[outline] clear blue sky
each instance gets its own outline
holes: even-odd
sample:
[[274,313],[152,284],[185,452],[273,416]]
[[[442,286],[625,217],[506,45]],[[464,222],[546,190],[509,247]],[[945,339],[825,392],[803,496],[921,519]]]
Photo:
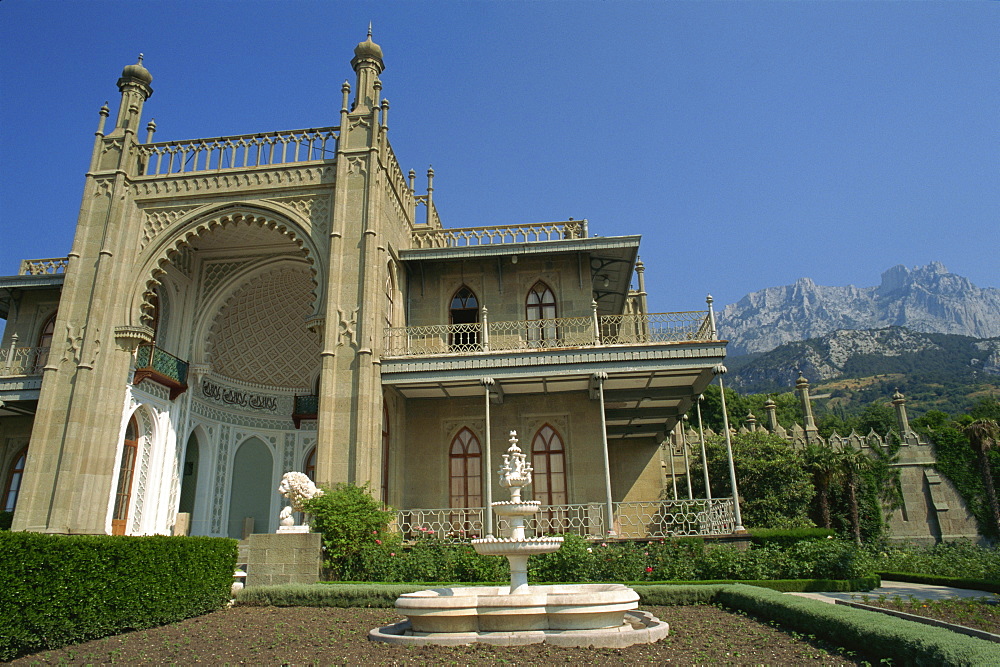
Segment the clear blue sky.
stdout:
[[88,1],[2,0],[0,13],[0,275],[16,274],[19,259],[65,255],[70,246],[100,106],[107,99],[117,108],[116,79],[141,50],[155,81],[144,115],[158,123],[157,141],[333,125],[338,122],[341,82],[354,76],[348,61],[370,22],[385,54],[384,94],[390,101],[390,139],[404,169],[435,166],[435,200],[447,227],[589,218],[594,234],[641,233],[653,310],[701,309],[709,291],[721,307],[751,291],[809,276],[821,285],[877,285],[881,271],[895,264],[921,265],[936,259],[981,286],[1000,285],[1000,2],[566,2]]

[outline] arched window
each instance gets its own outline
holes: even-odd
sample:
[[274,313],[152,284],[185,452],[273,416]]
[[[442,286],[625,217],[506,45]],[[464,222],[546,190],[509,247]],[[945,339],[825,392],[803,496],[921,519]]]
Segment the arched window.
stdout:
[[150,307],[148,311],[149,320],[148,325],[153,331],[155,343],[160,337],[160,333],[162,309],[158,292],[159,291],[155,290],[150,293],[148,300]]
[[[545,424],[536,433],[532,441],[531,452],[531,463],[533,470],[533,485],[534,499],[540,501],[543,508],[556,505],[563,505],[567,504],[564,450],[563,442],[558,432],[550,424]],[[553,517],[559,510],[546,512],[546,517]]]
[[308,453],[304,462],[304,474],[315,483],[316,453],[316,449],[314,446]]
[[463,428],[453,439],[450,449],[450,507],[455,508],[481,507],[482,503],[481,486],[481,452],[479,440],[469,428]]
[[389,459],[390,427],[389,414],[386,406],[384,404],[383,409],[382,434],[382,499],[383,505],[387,506],[389,503],[388,497],[389,479]]
[[125,435],[115,499],[114,509],[112,519],[112,535],[125,535],[131,497],[132,485],[138,451],[138,426],[134,414],[129,420]]
[[476,295],[466,286],[462,286],[452,298],[450,306],[450,321],[453,326],[449,339],[449,346],[453,348],[467,349],[478,345],[479,304]]
[[40,331],[37,342],[37,351],[35,357],[35,366],[32,374],[39,374],[42,368],[46,365],[54,335],[56,313],[53,313],[45,322]]
[[385,321],[385,328],[391,328],[395,320],[394,316],[395,312],[394,296],[395,292],[394,269],[392,262],[389,262],[387,266],[387,275],[385,283],[385,311],[384,315]]
[[526,318],[529,322],[527,334],[529,342],[541,347],[554,346],[559,335],[553,321],[557,316],[555,295],[546,283],[539,281],[529,290],[526,300]]
[[3,499],[2,511],[7,512],[13,512],[16,506],[26,461],[27,447],[24,447],[14,458],[8,472]]

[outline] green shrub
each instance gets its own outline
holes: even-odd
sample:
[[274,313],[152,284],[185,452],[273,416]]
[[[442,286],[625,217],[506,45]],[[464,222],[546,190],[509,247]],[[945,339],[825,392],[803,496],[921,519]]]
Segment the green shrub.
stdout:
[[[323,535],[324,564],[333,578],[340,579],[358,578],[356,573],[367,564],[376,562],[386,549],[400,542],[398,534],[388,532],[387,527],[393,513],[382,509],[380,504],[373,498],[367,485],[339,484],[334,487],[322,487],[324,493],[305,502],[305,509],[311,516],[312,528]],[[366,556],[365,551],[373,552]]]
[[775,545],[785,547],[791,546],[800,541],[825,539],[829,537],[833,537],[835,533],[832,529],[814,528],[779,529],[755,528],[750,531],[750,542],[757,546]]
[[270,606],[353,607],[393,608],[396,599],[403,594],[426,589],[426,586],[412,585],[343,584],[290,584],[270,586],[255,586],[238,591],[234,599],[236,605],[247,606]]
[[882,571],[981,579],[991,581],[1000,582],[1000,551],[995,547],[985,548],[966,541],[921,546],[911,544],[889,546],[873,555],[875,570]]
[[131,630],[169,623],[215,610],[228,603],[237,555],[236,540],[222,538],[170,537],[55,536],[20,532],[4,532],[0,534],[0,624],[0,660],[7,660],[19,654],[66,645]]

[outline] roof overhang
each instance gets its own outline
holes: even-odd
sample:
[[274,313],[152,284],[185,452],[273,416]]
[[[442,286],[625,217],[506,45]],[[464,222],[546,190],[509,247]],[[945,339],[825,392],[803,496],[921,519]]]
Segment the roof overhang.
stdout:
[[583,392],[592,399],[600,398],[594,386],[594,373],[607,373],[603,388],[608,438],[664,438],[714,377],[712,369],[724,359],[725,341],[643,347],[613,347],[566,350],[540,355],[450,355],[433,359],[386,359],[382,361],[382,383],[395,389],[408,399],[449,399],[463,397],[486,397],[482,378],[492,378],[491,399],[495,402],[520,394],[547,395],[572,392]]
[[26,290],[61,289],[65,278],[65,274],[41,274],[39,275],[24,275],[0,277],[0,318],[7,319],[11,305],[14,300],[14,296],[17,291]]

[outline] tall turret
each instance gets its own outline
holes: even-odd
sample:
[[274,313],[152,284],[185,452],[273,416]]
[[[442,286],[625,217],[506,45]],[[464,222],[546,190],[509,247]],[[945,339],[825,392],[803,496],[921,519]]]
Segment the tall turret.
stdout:
[[354,51],[355,55],[350,62],[357,75],[356,88],[355,86],[356,97],[351,112],[357,112],[369,110],[378,104],[378,90],[381,86],[378,82],[378,75],[384,70],[383,55],[381,47],[372,41],[372,33],[370,24],[366,40],[358,44]]

